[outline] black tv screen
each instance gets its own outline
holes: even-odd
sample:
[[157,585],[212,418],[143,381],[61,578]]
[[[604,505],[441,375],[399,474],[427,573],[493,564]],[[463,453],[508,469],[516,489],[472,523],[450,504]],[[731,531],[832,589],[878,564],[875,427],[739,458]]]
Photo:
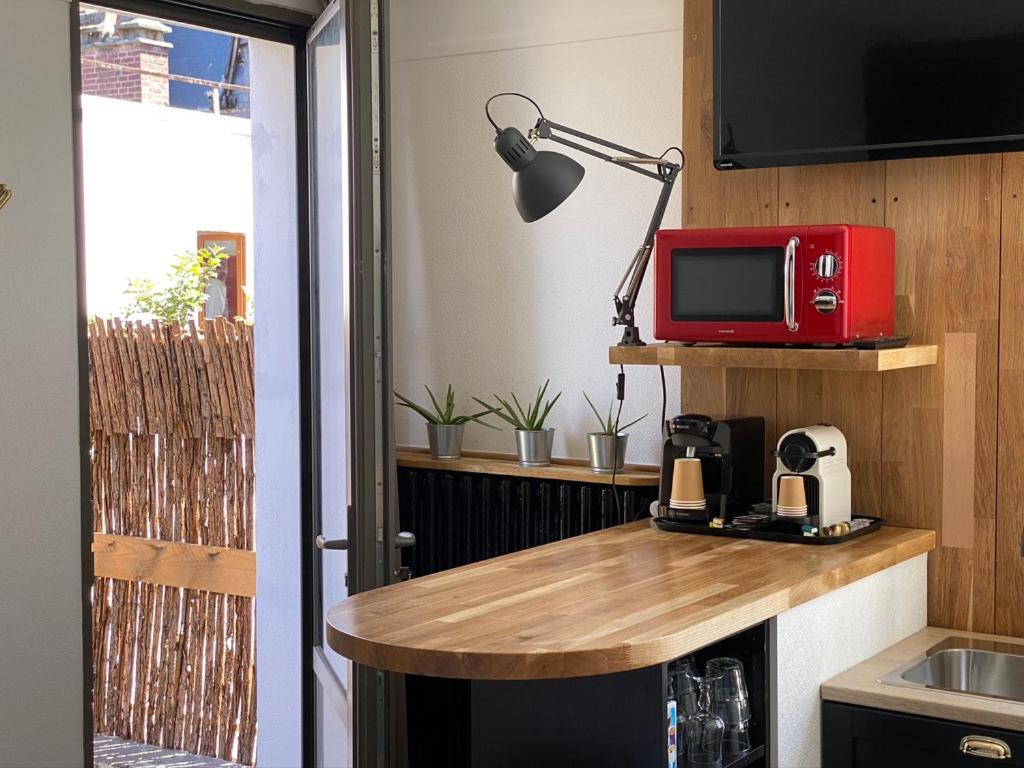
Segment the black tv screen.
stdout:
[[715,0],[715,166],[721,169],[766,167],[942,155],[1024,150],[1024,0]]

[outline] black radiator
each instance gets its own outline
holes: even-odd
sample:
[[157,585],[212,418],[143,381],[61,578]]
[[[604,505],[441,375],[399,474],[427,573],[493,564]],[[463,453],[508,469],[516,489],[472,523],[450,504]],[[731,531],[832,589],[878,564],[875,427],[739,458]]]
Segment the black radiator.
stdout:
[[658,486],[618,487],[618,505],[610,485],[549,480],[399,467],[399,513],[401,529],[416,534],[416,545],[403,551],[403,564],[418,576],[629,522],[646,516],[650,503],[657,498]]
[[[658,494],[658,486],[618,487],[618,505],[610,485],[398,467],[400,529],[415,533],[417,544],[402,551],[403,564],[416,577],[605,528],[644,517]],[[468,722],[468,685],[466,681],[406,676],[407,735],[410,768],[469,768],[469,736],[459,724]]]

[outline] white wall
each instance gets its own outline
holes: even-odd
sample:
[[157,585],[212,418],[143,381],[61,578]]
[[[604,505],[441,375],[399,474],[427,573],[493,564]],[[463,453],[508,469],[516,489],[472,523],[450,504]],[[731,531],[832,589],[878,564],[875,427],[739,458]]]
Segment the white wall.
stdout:
[[[450,381],[469,407],[468,396],[515,391],[529,395],[549,376],[556,391],[565,390],[550,422],[557,428],[554,455],[584,457],[593,419],[580,392],[584,389],[605,408],[613,397],[616,370],[607,364],[607,348],[618,341],[622,331],[611,327],[613,289],[643,236],[660,189],[656,182],[566,149],[588,169],[582,185],[560,208],[534,224],[522,223],[511,200],[511,173],[493,150],[493,131],[482,112],[486,97],[503,90],[521,91],[535,98],[551,119],[650,153],[681,144],[681,4],[675,0],[641,0],[626,4],[609,0],[562,0],[558,2],[480,3],[469,0],[392,0],[392,107],[395,364],[396,389],[420,398],[424,383],[439,387]],[[624,420],[649,411],[649,417],[631,430],[630,461],[653,463],[659,461],[661,389],[657,368],[628,368]],[[497,122],[528,129],[537,117],[525,101],[504,98],[492,104]],[[467,430],[465,448],[512,452],[512,435],[471,425]],[[398,444],[426,445],[421,419],[400,408],[397,424]],[[645,340],[651,340],[651,274],[638,306],[638,324]],[[678,373],[668,370],[669,415],[678,411]],[[663,226],[678,226],[680,205],[676,190]]]
[[[100,316],[119,316],[126,303],[124,293],[129,279],[145,277],[160,281],[177,254],[197,249],[197,231],[225,231],[245,234],[250,265],[256,250],[252,238],[253,220],[251,127],[249,119],[125,101],[97,96],[82,96],[83,157],[88,313]],[[252,269],[246,270],[252,288]]]
[[925,627],[927,623],[927,555],[922,554],[779,614],[776,621],[775,713],[777,721],[772,740],[772,752],[767,763],[784,768],[813,768],[821,765],[820,748],[821,683],[856,665]]
[[0,138],[0,181],[12,187],[15,196],[0,213],[0,329],[0,612],[0,765],[15,768],[74,766],[82,763],[83,728],[81,531],[76,272],[69,47],[69,6],[66,0],[4,0],[0,5]]
[[266,288],[258,298],[259,322],[255,324],[255,396],[256,430],[255,547],[258,554],[256,611],[258,764],[264,768],[299,765],[301,761],[301,664],[304,651],[301,640],[301,514],[298,355],[297,226],[295,163],[294,55],[290,46],[252,40],[252,153],[255,158],[252,195],[255,218],[255,283]]
[[[54,768],[83,765],[83,722],[80,503],[76,263],[75,248],[68,0],[0,0],[0,111],[0,181],[14,188],[14,198],[0,214],[0,262],[5,270],[0,285],[0,482],[0,674],[0,768]],[[275,4],[317,13],[320,0],[276,0]]]

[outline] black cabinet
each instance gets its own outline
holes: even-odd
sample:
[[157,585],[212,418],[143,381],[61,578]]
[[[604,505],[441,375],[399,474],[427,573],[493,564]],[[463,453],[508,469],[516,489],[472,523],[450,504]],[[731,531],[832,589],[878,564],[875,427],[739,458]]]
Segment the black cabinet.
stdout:
[[[408,675],[406,679],[407,700],[408,762],[410,768],[638,768],[657,768],[667,763],[666,703],[668,687],[666,663],[625,672],[583,677],[530,680],[454,680]],[[745,754],[729,756],[721,768],[764,768],[770,748],[770,704],[773,635],[766,621],[691,654],[701,669],[711,657],[724,656],[738,658],[744,666],[751,711],[750,732],[752,749]]]
[[[822,758],[824,768],[904,768],[909,766],[980,768],[991,765],[1013,768],[1024,767],[1024,734],[951,721],[930,718],[825,701],[822,710]],[[984,756],[965,754],[962,747],[980,752],[991,749],[1000,750],[1004,744],[1009,756],[994,762]]]

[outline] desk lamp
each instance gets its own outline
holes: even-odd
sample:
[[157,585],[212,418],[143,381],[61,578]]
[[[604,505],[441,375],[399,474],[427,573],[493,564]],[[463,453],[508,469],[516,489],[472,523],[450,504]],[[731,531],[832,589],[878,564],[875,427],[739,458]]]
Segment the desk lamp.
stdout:
[[[577,188],[585,173],[584,168],[572,158],[557,152],[535,150],[532,140],[548,139],[661,182],[662,188],[643,243],[633,256],[613,295],[616,312],[611,324],[625,327],[619,346],[643,346],[634,317],[636,299],[648,266],[655,235],[661,224],[674,183],[684,163],[681,150],[674,146],[657,158],[548,120],[534,100],[520,93],[504,92],[492,96],[485,104],[485,114],[497,133],[494,142],[495,150],[513,171],[513,200],[524,222],[536,221],[555,209]],[[502,96],[517,96],[530,102],[537,110],[539,118],[528,134],[529,140],[515,127],[500,128],[489,112],[491,102]],[[620,154],[611,155],[567,138],[563,134],[609,149]],[[678,164],[665,159],[665,154],[674,149],[679,152],[681,160]]]

